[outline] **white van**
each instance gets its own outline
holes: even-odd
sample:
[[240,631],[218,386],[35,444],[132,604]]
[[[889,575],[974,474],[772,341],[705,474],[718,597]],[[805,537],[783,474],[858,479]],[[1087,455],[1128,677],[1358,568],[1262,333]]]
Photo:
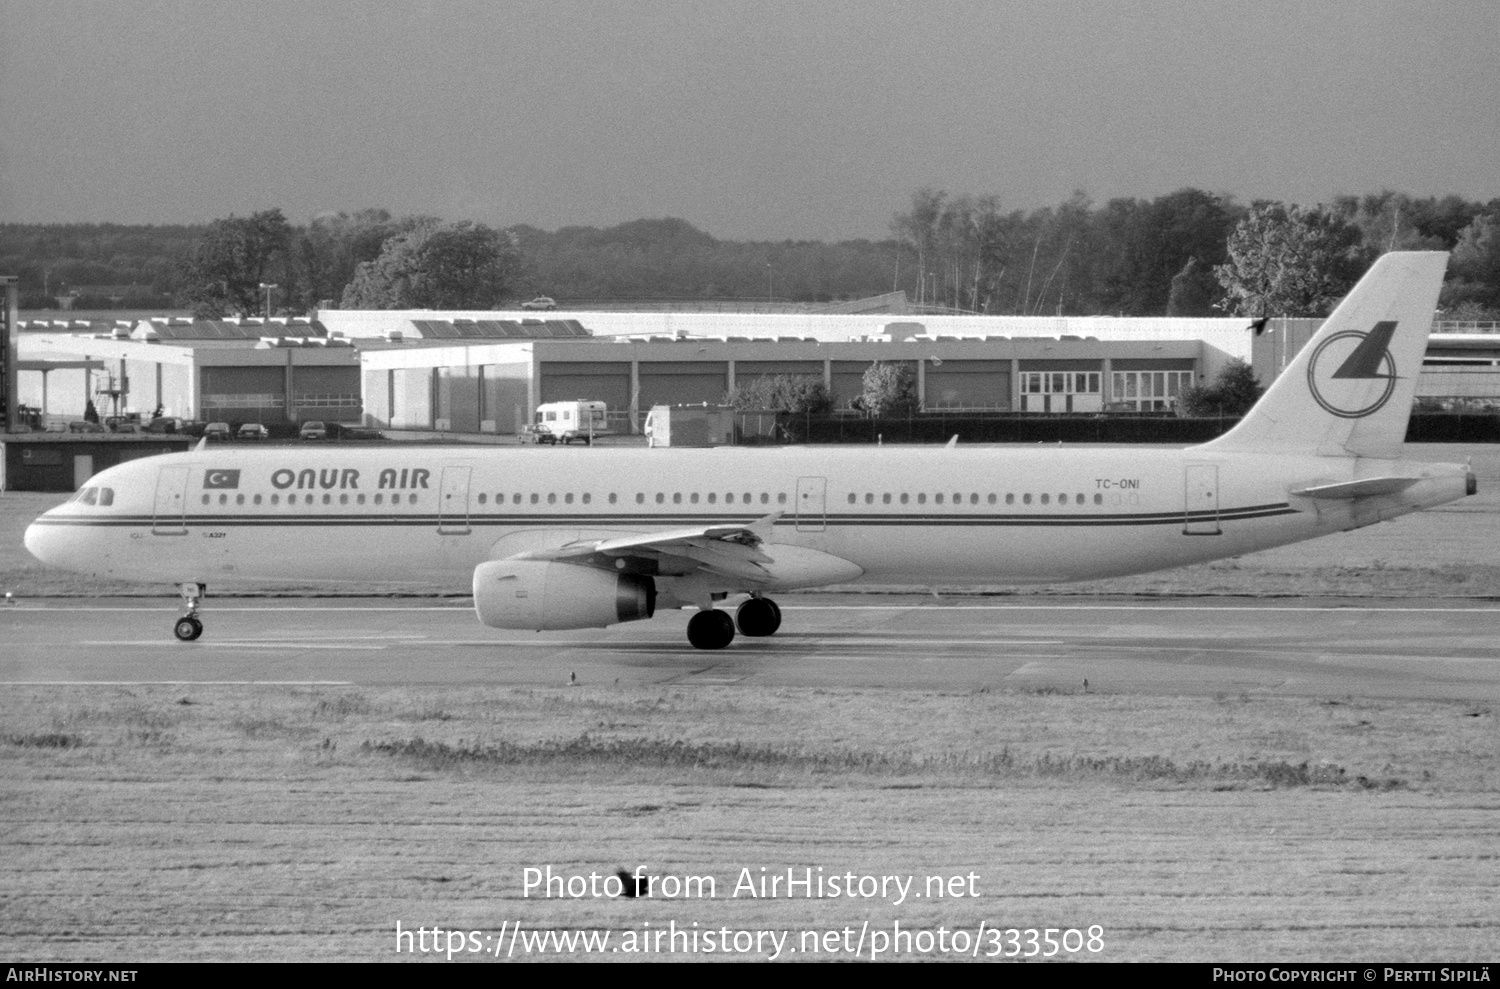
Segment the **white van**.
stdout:
[[572,401],[544,403],[538,407],[533,424],[528,432],[528,438],[537,443],[565,444],[579,438],[588,446],[595,437],[611,433],[606,416],[606,403],[602,401],[578,400]]

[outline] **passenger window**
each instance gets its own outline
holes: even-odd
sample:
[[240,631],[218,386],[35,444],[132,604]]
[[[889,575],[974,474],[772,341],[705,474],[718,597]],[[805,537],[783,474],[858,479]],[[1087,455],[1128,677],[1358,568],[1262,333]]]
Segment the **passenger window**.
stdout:
[[484,493],[478,493],[477,500],[478,504],[482,505],[486,504],[487,499],[487,495]]
[[363,493],[357,494],[356,500],[357,504],[362,505],[366,504],[366,497]]
[[997,495],[994,493],[989,493],[987,497],[987,502],[989,505],[993,505],[997,504]]
[[675,492],[672,499],[674,504],[682,504],[682,494],[679,492]]
[[[270,498],[270,501],[273,506],[279,505],[279,494],[273,493]],[[379,497],[377,494],[377,501]]]
[[707,495],[707,503],[711,505],[716,504],[717,500],[717,494],[714,492],[709,492]]
[[909,503],[909,494],[903,492],[900,496],[900,503],[904,505]]
[[609,504],[613,505],[617,503],[617,497],[616,493],[609,493],[608,500]]
[[530,496],[530,503],[534,505],[539,504],[540,500],[540,495],[534,491]]
[[661,492],[657,492],[655,498],[656,504],[660,505],[665,503],[665,495]]
[[892,503],[892,494],[887,492],[883,494],[882,499],[882,503],[888,505]]
[[874,493],[865,493],[865,504],[873,504],[874,500]]
[[[970,505],[979,505],[979,497],[978,493],[972,493],[970,497]],[[990,499],[993,500],[993,494]]]
[[557,497],[555,492],[553,493],[548,493],[547,498],[547,503],[550,505],[556,503]]
[[689,499],[692,504],[697,504],[699,501],[699,494],[695,492],[691,494]]
[[236,505],[243,505],[245,502],[245,496],[242,494],[236,494]]
[[1085,495],[1081,493],[1076,494],[1075,503],[1082,505],[1085,501]]
[[522,494],[518,492],[513,494],[512,499],[512,504],[516,505],[520,505],[523,500]]
[[725,500],[725,504],[733,504],[735,500],[735,495],[731,492],[732,493],[726,493]]
[[747,492],[743,494],[743,502],[748,505],[752,503],[753,499],[751,493]]
[[1049,494],[1043,493],[1040,497],[1041,504],[1045,505],[1049,504]]
[[[258,494],[253,496],[253,501],[254,505],[258,506],[262,504],[262,495]],[[363,494],[360,497],[361,502],[363,502]]]
[[848,504],[853,505],[857,504],[857,495],[851,492],[848,496]]
[[784,491],[777,494],[777,500],[778,504],[787,504],[787,495]]
[[1103,499],[1102,494],[1096,493],[1094,496],[1093,501],[1095,505],[1100,505],[1103,503]]
[[1024,504],[1028,505],[1032,503],[1032,495],[1029,493],[1025,493],[1022,499]]
[[644,493],[640,493],[638,492],[635,499],[637,504],[645,504],[645,497]]
[[327,505],[331,504],[331,495],[325,493],[322,498],[323,505]]
[[375,505],[381,505],[383,502],[383,494],[379,493],[376,493],[373,500]]
[[920,505],[925,505],[926,503],[927,497],[925,493],[919,493],[917,496],[917,503]]
[[[206,493],[202,495],[202,504],[206,505],[210,504],[211,496]],[[83,494],[81,491],[79,497],[78,495],[78,500],[82,500]]]
[[220,494],[218,501],[221,506],[228,504],[228,498],[227,494]]
[[591,493],[584,493],[582,496],[582,504],[591,504]]
[[573,504],[574,500],[574,495],[570,492],[565,494],[564,499],[565,504]]
[[1067,504],[1068,497],[1066,493],[1061,493],[1058,497],[1059,504],[1063,505]]
[[349,497],[346,492],[340,495],[339,501],[341,505],[347,505],[349,502]]
[[408,500],[409,504],[415,505],[418,501],[418,497],[416,493],[413,493],[408,496]]
[[760,498],[760,504],[769,504],[769,494],[765,492],[762,492]]

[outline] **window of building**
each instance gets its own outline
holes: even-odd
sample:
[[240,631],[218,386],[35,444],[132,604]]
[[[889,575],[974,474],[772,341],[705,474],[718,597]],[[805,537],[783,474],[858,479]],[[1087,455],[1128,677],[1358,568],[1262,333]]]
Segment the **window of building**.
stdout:
[[1112,375],[1112,401],[1127,404],[1130,408],[1141,411],[1166,410],[1174,407],[1182,389],[1193,385],[1193,371],[1114,371]]

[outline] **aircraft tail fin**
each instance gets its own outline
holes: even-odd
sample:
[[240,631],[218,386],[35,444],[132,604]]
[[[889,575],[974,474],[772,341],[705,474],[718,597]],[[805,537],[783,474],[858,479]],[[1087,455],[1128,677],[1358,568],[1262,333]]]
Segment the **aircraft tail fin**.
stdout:
[[1236,427],[1198,449],[1216,452],[1243,451],[1291,452],[1330,456],[1397,457],[1403,442],[1448,256],[1445,252],[1391,252],[1380,257]]

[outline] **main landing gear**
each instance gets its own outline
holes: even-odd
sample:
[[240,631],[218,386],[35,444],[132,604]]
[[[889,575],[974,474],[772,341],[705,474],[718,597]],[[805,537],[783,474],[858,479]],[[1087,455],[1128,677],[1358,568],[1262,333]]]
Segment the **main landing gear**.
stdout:
[[203,624],[197,615],[197,608],[206,591],[206,586],[198,583],[184,583],[179,585],[179,592],[184,601],[186,613],[175,622],[174,634],[180,641],[194,641],[202,635],[204,628]]
[[733,620],[725,611],[709,608],[698,611],[689,621],[687,630],[689,642],[696,648],[708,650],[725,648],[734,639],[737,623],[739,632],[750,637],[761,637],[773,635],[781,625],[781,612],[775,602],[767,598],[754,597],[740,605]]

